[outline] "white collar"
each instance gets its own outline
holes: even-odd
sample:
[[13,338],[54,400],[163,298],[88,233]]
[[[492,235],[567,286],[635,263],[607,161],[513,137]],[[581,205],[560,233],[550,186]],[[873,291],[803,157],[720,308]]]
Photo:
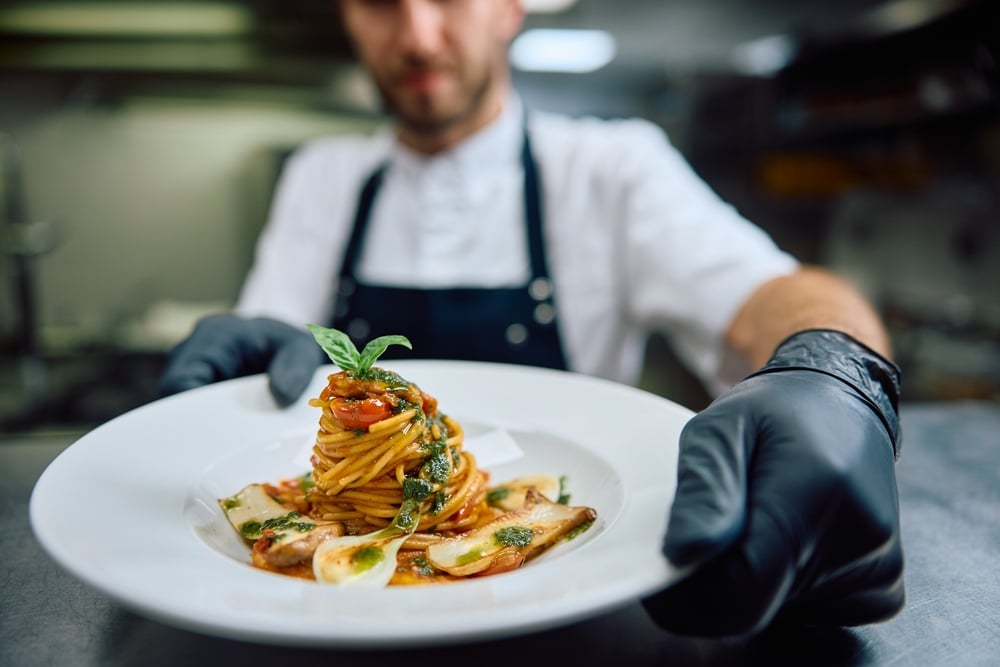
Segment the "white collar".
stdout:
[[434,179],[442,177],[453,182],[464,183],[478,180],[480,176],[499,168],[505,168],[519,159],[524,129],[523,105],[519,97],[513,92],[508,96],[498,117],[490,123],[455,146],[439,153],[429,156],[414,151],[394,139],[390,148],[389,163],[392,167],[397,167],[408,176],[415,177],[421,180],[426,177]]

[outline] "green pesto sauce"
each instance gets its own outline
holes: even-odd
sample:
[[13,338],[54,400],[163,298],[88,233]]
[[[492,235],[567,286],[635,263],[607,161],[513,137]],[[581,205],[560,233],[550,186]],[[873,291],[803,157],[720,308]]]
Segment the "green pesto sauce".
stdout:
[[293,511],[285,515],[268,519],[262,522],[252,520],[244,523],[239,527],[239,532],[245,539],[252,540],[259,539],[267,529],[277,532],[291,530],[302,532],[309,532],[315,528],[315,524],[311,522],[294,520],[303,517],[299,512]]
[[577,537],[585,532],[593,525],[593,521],[582,523],[582,524],[571,531],[564,535],[561,541],[569,541]]
[[491,490],[486,494],[486,498],[488,505],[495,507],[497,506],[510,495],[511,488],[501,487]]
[[570,495],[567,490],[567,484],[568,480],[567,476],[564,475],[559,477],[559,495],[557,501],[558,504],[569,505],[570,501]]
[[240,507],[241,502],[236,496],[227,498],[223,501],[223,507],[227,510],[231,510]]
[[489,549],[487,545],[480,545],[463,554],[459,555],[456,559],[456,565],[461,566],[471,563],[486,557],[489,553]]
[[393,521],[393,525],[405,531],[411,531],[419,520],[419,502],[411,499],[406,499],[402,504],[399,511]]
[[498,529],[494,534],[494,538],[498,544],[505,546],[514,546],[518,548],[524,548],[530,544],[534,535],[533,531],[529,528],[518,526],[508,526]]
[[355,573],[361,573],[370,570],[384,560],[385,555],[382,549],[372,546],[366,546],[354,553],[353,558]]
[[254,521],[247,521],[240,525],[239,530],[242,537],[249,540],[254,540],[259,538],[262,533],[262,527],[260,522]]
[[450,496],[442,492],[438,492],[433,495],[429,512],[433,516],[437,515],[445,506]]
[[405,478],[402,485],[404,498],[419,501],[424,499],[432,492],[433,488],[432,484],[425,479],[417,478]]
[[312,477],[312,472],[308,472],[299,477],[299,487],[303,492],[307,492],[315,487],[315,483]]
[[386,389],[391,392],[404,391],[410,389],[410,383],[394,372],[378,367],[373,367],[357,372],[353,372],[354,377],[363,380],[373,380],[378,381],[386,385]]
[[430,576],[434,575],[435,571],[432,565],[422,556],[416,556],[411,562],[417,573],[423,576]]
[[416,410],[415,420],[419,422],[424,420],[425,416],[421,407],[420,406],[401,397],[397,396],[397,403],[393,409],[393,414],[398,414],[406,411],[412,409]]
[[421,468],[421,476],[426,478],[433,482],[440,484],[444,484],[448,482],[451,472],[451,466],[449,466],[447,455],[443,452],[439,452],[428,456],[425,462]]
[[421,450],[429,455],[439,454],[445,452],[447,448],[447,428],[439,418],[435,418],[431,421],[431,425],[438,424],[443,435],[438,439],[421,443]]

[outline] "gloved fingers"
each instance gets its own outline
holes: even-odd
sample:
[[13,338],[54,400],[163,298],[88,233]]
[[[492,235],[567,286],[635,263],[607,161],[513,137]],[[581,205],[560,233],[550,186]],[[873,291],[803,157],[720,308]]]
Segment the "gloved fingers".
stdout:
[[216,371],[207,360],[189,359],[183,359],[179,361],[171,361],[161,377],[158,387],[159,396],[164,397],[190,390],[216,381]]
[[323,364],[326,357],[322,351],[310,337],[303,336],[286,343],[278,349],[268,368],[269,389],[276,402],[283,407],[287,407],[300,398],[310,383],[316,369]]
[[672,506],[663,552],[674,565],[685,566],[709,560],[732,544],[739,536],[745,521],[747,470],[750,444],[743,440],[753,437],[743,416],[731,413],[724,403],[716,403],[691,419],[681,433],[678,467],[678,484]]
[[170,354],[159,384],[159,395],[166,396],[215,382],[240,376],[254,371],[250,366],[259,355],[256,351],[260,346],[244,328],[242,321],[230,315],[218,315],[207,317],[198,322],[190,336],[176,347]]
[[882,548],[871,552],[831,576],[826,577],[788,603],[780,614],[800,624],[850,626],[862,625],[887,620],[899,612],[905,604],[904,563],[902,547],[898,534]]
[[162,397],[216,382],[233,378],[252,372],[246,368],[239,351],[222,346],[205,349],[192,346],[180,350],[168,360],[168,365],[161,378],[159,388]]
[[890,620],[903,609],[905,602],[905,588],[902,576],[889,587],[864,590],[826,600],[811,600],[806,603],[790,603],[781,612],[781,617],[799,624],[846,627],[865,625]]
[[643,604],[653,620],[667,631],[685,635],[718,636],[741,635],[758,631],[768,624],[781,607],[792,588],[795,578],[794,545],[785,528],[778,523],[770,511],[760,508],[753,508],[745,534],[727,550],[682,580],[644,600]]

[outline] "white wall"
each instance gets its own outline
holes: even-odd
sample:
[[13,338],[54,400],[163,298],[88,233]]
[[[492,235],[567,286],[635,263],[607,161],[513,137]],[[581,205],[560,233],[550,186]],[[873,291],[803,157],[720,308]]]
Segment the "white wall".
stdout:
[[[50,348],[71,347],[90,341],[106,341],[122,323],[141,316],[149,305],[159,301],[232,303],[249,262],[253,242],[266,215],[277,158],[282,152],[314,135],[370,129],[371,121],[303,110],[281,103],[133,97],[114,105],[64,103],[0,86],[0,129],[14,135],[23,155],[28,215],[55,221],[61,241],[55,249],[37,260],[37,297],[43,336]],[[13,324],[12,289],[6,270],[0,280],[0,308],[6,334]]]

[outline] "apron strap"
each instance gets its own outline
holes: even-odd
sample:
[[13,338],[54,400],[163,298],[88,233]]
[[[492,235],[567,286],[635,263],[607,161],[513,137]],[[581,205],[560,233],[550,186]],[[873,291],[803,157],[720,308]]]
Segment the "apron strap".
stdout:
[[353,283],[353,278],[357,262],[360,257],[363,242],[375,197],[383,181],[387,167],[387,163],[381,163],[366,179],[360,194],[353,221],[351,233],[346,248],[340,272],[341,281],[346,279]]
[[525,118],[525,128],[521,154],[521,159],[524,177],[524,195],[525,217],[531,268],[531,282],[540,278],[549,280],[549,275],[546,258],[543,230],[542,198],[539,173],[532,149],[527,129],[527,118]]
[[[540,178],[527,130],[526,118],[521,154],[524,183],[523,188],[526,230],[528,245],[531,276],[529,280],[533,284],[546,283],[542,289],[551,292],[551,285],[546,257],[543,229],[543,214]],[[387,164],[382,162],[365,180],[358,201],[348,242],[346,246],[339,276],[341,281],[353,286],[356,267],[361,255],[368,224],[376,195],[384,180]]]
[[[526,287],[493,288],[459,287],[436,289],[366,285],[356,279],[370,216],[388,165],[384,162],[370,174],[362,186],[340,269],[340,279],[333,311],[333,322],[348,333],[359,345],[369,339],[369,335],[380,335],[397,330],[401,322],[419,322],[410,335],[411,341],[433,357],[516,363],[562,369],[568,368],[559,335],[551,282],[546,263],[540,178],[525,124],[521,155],[523,174],[524,229],[531,275]],[[471,340],[452,325],[456,316],[479,333]]]

